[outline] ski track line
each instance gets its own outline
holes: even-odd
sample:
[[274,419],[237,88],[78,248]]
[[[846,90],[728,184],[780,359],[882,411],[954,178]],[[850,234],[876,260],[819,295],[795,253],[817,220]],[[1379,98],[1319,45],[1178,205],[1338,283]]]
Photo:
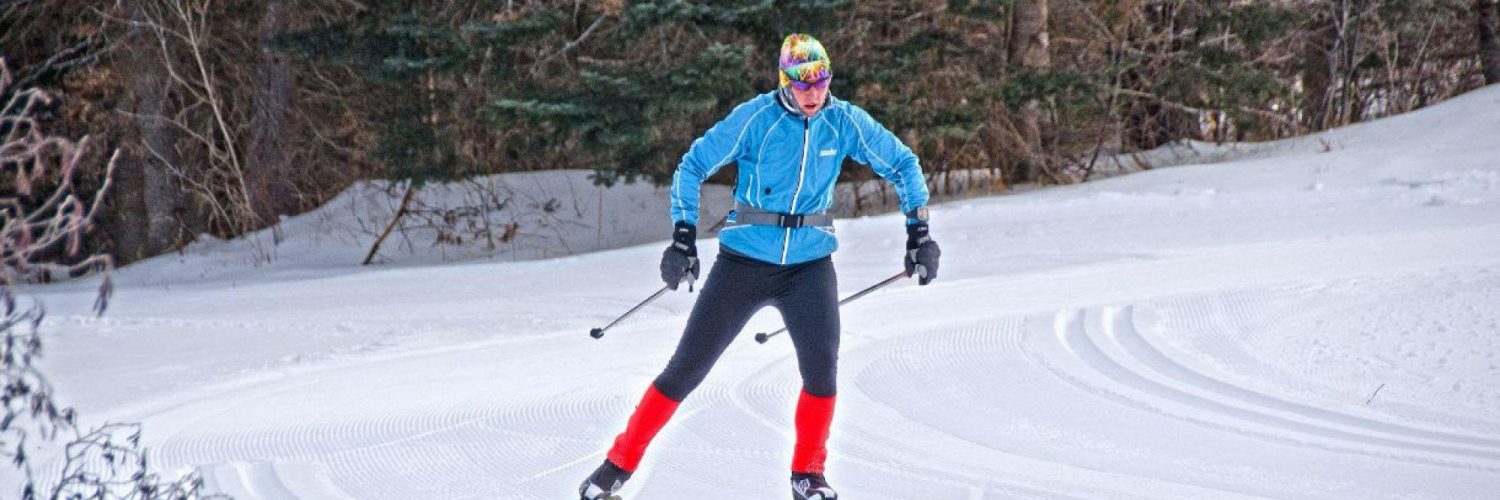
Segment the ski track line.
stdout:
[[[1037,490],[1017,484],[999,482],[986,474],[970,474],[913,463],[895,458],[910,455],[895,453],[891,450],[911,447],[908,443],[893,439],[886,433],[872,433],[861,431],[857,423],[838,420],[836,409],[835,431],[829,442],[835,460],[854,464],[928,483],[926,488],[906,482],[900,485],[912,495],[932,497],[934,489],[945,486],[959,491],[968,498],[984,494],[987,489],[1000,490],[1008,499],[1020,495],[1035,498],[1071,498],[1058,492]],[[790,445],[795,442],[795,426],[792,418],[802,385],[793,352],[767,364],[735,384],[728,396],[738,410],[756,419],[760,424],[781,436],[785,448],[778,458],[784,461],[790,454]],[[886,344],[905,335],[868,342],[855,348],[862,351],[874,345]],[[847,407],[854,392],[840,389],[840,406]],[[841,360],[841,370],[848,370],[849,360]],[[938,494],[937,498],[957,498]],[[846,494],[862,492],[850,489]],[[903,495],[887,498],[910,498]],[[849,339],[847,330],[841,334]],[[879,445],[867,444],[878,440]],[[854,440],[844,436],[858,436]],[[862,493],[863,498],[873,493]],[[890,488],[881,491],[891,493]]]
[[[736,408],[727,389],[714,380],[723,380],[711,374],[709,379],[684,400],[677,416],[661,431],[646,454],[641,470],[646,476],[640,481],[633,477],[626,491],[633,486],[639,488],[639,493],[627,494],[626,498],[756,498],[765,496],[765,492],[780,490],[785,478],[774,472],[782,458],[755,419]],[[669,479],[664,481],[650,481],[657,473]],[[718,366],[716,371],[730,367]]]
[[1477,447],[1487,452],[1500,452],[1500,440],[1423,429],[1352,415],[1278,398],[1227,383],[1195,371],[1169,358],[1146,339],[1136,324],[1136,305],[1119,308],[1105,308],[1105,334],[1114,345],[1146,366],[1169,378],[1204,391],[1274,411],[1280,411],[1374,433],[1382,433],[1411,439],[1431,441],[1460,448]]
[[[1245,366],[1237,375],[1239,379],[1269,379],[1275,387],[1297,397],[1316,400],[1337,400],[1346,395],[1307,388],[1303,383],[1307,375],[1289,372],[1270,366],[1240,347],[1247,341],[1291,321],[1290,312],[1309,310],[1309,305],[1326,306],[1329,302],[1330,284],[1300,286],[1279,290],[1273,296],[1245,291],[1172,298],[1149,306],[1166,316],[1161,328],[1173,332],[1209,332],[1194,339],[1191,350],[1198,350],[1217,360],[1229,360]],[[1500,436],[1500,422],[1469,415],[1456,415],[1434,408],[1403,403],[1394,403],[1404,414],[1400,418],[1410,423],[1410,427],[1426,430],[1449,429],[1456,435],[1465,437]],[[1200,317],[1182,317],[1174,312],[1179,309],[1207,311]],[[1390,369],[1398,368],[1397,362],[1375,354],[1372,359],[1383,360]],[[1253,305],[1264,306],[1258,315],[1251,311]],[[1357,300],[1378,301],[1361,295]],[[1384,420],[1386,424],[1405,425],[1399,422]],[[1226,381],[1231,386],[1243,387],[1243,384]],[[1430,379],[1430,375],[1415,373],[1419,377]],[[1170,342],[1158,342],[1152,344],[1166,346]]]
[[[779,450],[782,462],[788,458],[796,438],[794,421],[795,403],[800,396],[801,380],[794,356],[790,353],[765,366],[749,377],[736,384],[731,395],[738,408],[781,436],[784,449]],[[899,489],[892,484],[881,490],[862,483],[866,490],[875,489],[887,494],[889,498],[907,498],[894,492],[906,490],[908,495],[933,495],[936,488],[958,484],[966,491],[985,482],[982,477],[906,462],[898,466],[891,463],[900,454],[894,454],[885,446],[865,446],[863,439],[851,439],[846,436],[863,434],[849,431],[857,423],[839,419],[840,412],[835,410],[835,430],[829,443],[833,456],[830,460],[854,464],[909,478],[911,481],[902,482]],[[840,407],[849,407],[851,391],[840,390]],[[849,492],[870,497],[873,493],[852,489]],[[848,369],[848,361],[841,359],[841,369]],[[912,481],[928,483],[925,489]]]
[[[597,427],[597,422],[557,427],[577,430],[564,436],[540,430],[550,417],[569,416],[574,418],[549,420],[553,422],[564,422],[584,417],[617,413],[621,404],[610,405],[608,398],[571,399],[528,401],[504,407],[492,404],[466,409],[436,408],[417,419],[398,420],[386,419],[365,434],[395,436],[381,442],[329,454],[333,467],[361,498],[460,497],[479,497],[506,495],[516,498],[544,497],[556,491],[544,480],[536,480],[601,453],[595,440],[587,436],[587,429]],[[438,490],[390,491],[382,487],[392,473],[424,478],[417,485],[424,483],[437,486]],[[541,463],[561,463],[538,472]]]
[[[527,446],[516,446],[512,443],[496,449],[505,452],[493,467],[499,476],[513,479],[516,493],[529,498],[545,498],[556,494],[555,483],[572,481],[574,477],[560,478],[558,474],[597,455],[602,460],[611,430],[628,416],[635,403],[637,384],[626,380],[600,387],[596,384],[588,390],[572,393],[569,397],[557,398],[549,397],[510,405],[514,410],[502,413],[481,423],[484,427],[513,437],[534,436]],[[539,460],[544,455],[548,460]]]
[[281,479],[272,464],[265,462],[259,462],[250,464],[236,465],[230,465],[234,480],[246,491],[260,498],[292,498],[294,495]]
[[[725,374],[713,375],[685,401],[682,409],[691,411],[689,415],[681,415],[658,436],[653,451],[649,452],[625,493],[635,486],[642,491],[628,496],[642,498],[692,497],[696,492],[715,497],[756,498],[786,481],[785,466],[795,439],[792,418],[801,383],[793,352],[789,351],[745,372],[745,367],[734,367],[738,381],[727,387],[717,382]],[[967,475],[894,459],[885,443],[874,448],[851,443],[838,421],[830,446],[836,450],[834,461],[843,467],[858,466],[880,471],[892,483],[881,489],[864,483],[864,489],[883,492],[884,496],[846,486],[845,493],[874,498],[931,498],[936,487],[962,485],[957,491],[964,499],[986,489],[1000,492],[1003,498],[1075,498],[1062,494],[997,483],[988,470],[979,475]],[[734,477],[704,477],[704,460],[711,460],[715,470],[736,470]],[[648,478],[657,473],[673,475],[670,492]],[[911,449],[906,443],[891,441],[888,445],[903,449]],[[767,431],[780,439],[765,439]],[[716,372],[730,367],[717,367]]]
[[[563,463],[575,461],[587,451],[597,453],[598,438],[588,431],[605,425],[600,419],[614,413],[628,414],[628,401],[616,390],[590,401],[546,401],[529,404],[499,403],[500,394],[484,393],[491,390],[505,391],[505,385],[458,393],[468,399],[454,403],[452,395],[437,397],[446,400],[416,412],[388,412],[343,408],[352,401],[357,403],[368,394],[339,389],[356,380],[379,381],[378,375],[393,364],[424,360],[453,354],[448,351],[375,361],[375,366],[336,371],[299,383],[281,383],[226,401],[196,401],[190,405],[212,404],[207,412],[192,417],[164,439],[153,439],[153,456],[166,458],[166,463],[211,464],[232,460],[280,459],[331,460],[327,467],[346,490],[358,492],[361,484],[387,484],[391,473],[409,472],[411,462],[442,462],[443,454],[425,456],[402,453],[413,445],[428,446],[453,434],[489,441],[484,448],[448,446],[473,458],[468,463],[480,465],[470,472],[478,477],[491,476],[500,484],[512,483],[499,475],[508,468],[487,466],[496,450],[520,452],[506,463],[511,468],[524,468],[529,476],[536,471],[535,445],[509,448],[495,436],[503,432],[507,440],[529,439],[543,448],[558,448],[562,442],[576,448]],[[253,405],[279,404],[318,393],[325,384],[337,394],[350,394],[340,403],[312,405],[317,413],[284,417],[265,425],[272,414],[238,418],[237,412],[254,413]],[[561,416],[584,417],[587,425],[560,427],[578,430],[566,436],[521,432],[511,428],[546,429]],[[376,491],[357,497],[402,497],[398,492]],[[490,402],[488,406],[474,407],[474,400]],[[598,386],[597,381],[577,385]],[[450,439],[450,445],[466,439]],[[445,480],[437,477],[430,485]]]
[[[895,422],[881,421],[876,426],[859,422],[848,422],[840,432],[849,437],[839,441],[847,447],[850,455],[861,458],[861,463],[878,470],[917,477],[933,483],[963,489],[951,497],[980,498],[991,492],[1000,494],[1002,498],[1083,499],[1056,489],[1043,489],[1011,480],[999,479],[1022,474],[997,471],[992,467],[976,467],[972,465],[949,462],[946,468],[915,464],[906,458],[933,454],[931,449],[909,442],[898,437],[936,432],[946,435],[971,447],[991,454],[999,451],[951,434],[946,430],[915,420],[869,393],[864,386],[867,371],[880,369],[883,362],[900,367],[906,375],[922,373],[919,368],[900,364],[898,358],[890,353],[904,351],[918,343],[931,343],[934,339],[931,332],[917,332],[897,337],[882,339],[872,345],[860,346],[855,357],[868,359],[857,366],[855,390],[842,392],[850,403],[884,407],[899,419]],[[1005,339],[1003,327],[992,330],[974,330],[964,340],[969,341],[982,337]],[[1126,498],[1127,494],[1117,491],[1109,491],[1107,497]],[[926,389],[909,387],[919,394]],[[902,428],[910,429],[911,433],[899,432]],[[1076,485],[1069,485],[1077,489],[1087,489]],[[959,352],[972,352],[968,348]]]
[[[1172,385],[1170,380],[1160,380],[1163,368],[1150,363],[1153,359],[1140,360],[1122,345],[1122,332],[1138,335],[1133,324],[1132,316],[1119,314],[1120,310],[1131,310],[1127,307],[1104,307],[1085,312],[1084,336],[1071,338],[1086,341],[1093,352],[1103,356],[1114,368],[1105,368],[1113,373],[1130,373],[1135,381],[1147,381],[1155,388],[1168,389],[1185,398],[1212,405],[1253,413],[1257,422],[1279,421],[1283,427],[1317,435],[1393,448],[1402,448],[1485,459],[1500,460],[1500,455],[1490,450],[1477,450],[1443,444],[1410,441],[1379,434],[1417,429],[1377,421],[1361,419],[1348,415],[1312,407],[1306,408],[1323,412],[1308,416],[1290,406],[1282,407],[1267,404],[1263,401],[1253,400],[1247,403],[1260,406],[1248,408],[1237,406],[1224,398],[1238,399],[1233,396],[1249,397],[1244,394],[1225,395],[1214,390],[1204,393],[1196,393]],[[1371,428],[1372,423],[1388,424],[1389,428]],[[1332,420],[1338,416],[1345,417],[1348,422]],[[1283,411],[1292,415],[1276,414],[1271,411]],[[1340,428],[1340,425],[1353,426],[1357,429]],[[1243,414],[1220,411],[1228,415]],[[1090,317],[1098,319],[1089,322]],[[1259,394],[1245,390],[1249,394]]]
[[[1089,392],[1158,414],[1197,424],[1309,447],[1405,461],[1486,471],[1500,471],[1500,466],[1482,464],[1453,458],[1464,457],[1491,460],[1500,459],[1494,453],[1409,442],[1355,433],[1234,406],[1166,385],[1130,370],[1105,353],[1095,339],[1104,325],[1087,318],[1098,316],[1085,310],[1061,311],[1053,319],[1054,331],[1048,336],[1059,343],[1063,350],[1085,366],[1124,387],[1210,414],[1218,415],[1275,429],[1275,433],[1185,415],[1113,389],[1096,386],[1054,368],[1059,377],[1077,384]],[[1348,443],[1356,446],[1328,444],[1295,438],[1293,434]],[[1423,452],[1454,457],[1445,459],[1413,455],[1409,452]]]
[[[1058,467],[1045,477],[1039,476],[1040,471],[1032,470],[1029,476],[1063,484],[1089,498],[1149,498],[1165,496],[1214,497],[1249,497],[1253,495],[1173,478],[1143,476],[1079,463],[1064,463],[1024,449],[1030,443],[1049,443],[1066,448],[1075,442],[1069,429],[1031,420],[989,402],[1024,401],[1035,393],[1037,377],[1028,375],[1006,376],[1008,371],[1030,367],[1039,370],[1024,357],[1022,321],[1012,320],[997,324],[990,322],[952,332],[924,332],[896,344],[861,370],[856,380],[862,394],[920,428],[935,431],[974,446],[985,452]],[[1035,486],[1015,485],[1016,493],[1049,497],[1071,497],[1056,491],[1036,490]],[[1157,493],[1129,494],[1103,485],[1120,484],[1121,480],[1141,482],[1138,489]],[[909,406],[910,400],[922,402],[917,404],[948,409],[937,416]],[[1026,434],[1018,438],[984,430],[998,425]],[[869,434],[890,440],[892,434],[882,429],[872,429]],[[991,477],[1008,473],[983,471]]]
[[[438,464],[441,469],[453,473],[438,484],[449,485],[441,491],[443,497],[481,497],[506,494],[514,498],[542,498],[557,493],[554,474],[602,453],[594,431],[601,428],[606,417],[628,411],[629,400],[622,391],[585,391],[569,397],[499,403],[500,399],[470,411],[461,424],[401,438],[405,441],[426,437],[437,438],[446,433],[450,439],[431,439],[433,451],[425,455],[394,456],[386,453],[364,454],[350,462],[368,464],[362,474],[355,471],[349,476],[364,476],[363,483],[379,485],[385,475],[410,469],[412,464]],[[402,498],[411,496],[378,491],[364,497]],[[491,479],[484,487],[474,489],[475,477],[487,477]],[[439,414],[456,414],[457,410],[440,410]],[[414,426],[403,426],[408,434]],[[463,459],[458,461],[453,454],[461,455]],[[424,427],[432,428],[437,424],[431,423]],[[437,476],[425,473],[424,478]]]
[[[311,382],[242,400],[183,427],[160,447],[167,462],[209,464],[233,460],[302,460],[326,465],[337,487],[357,498],[394,498],[510,495],[515,498],[537,498],[556,493],[554,485],[536,480],[537,463],[552,458],[565,466],[600,452],[595,432],[609,415],[627,413],[629,403],[621,391],[590,391],[570,397],[518,402],[497,397],[475,397],[467,392],[444,397],[442,401],[415,412],[372,412],[332,405],[304,419],[260,428],[233,427],[218,420],[237,409],[317,382]],[[393,477],[423,477],[423,481],[392,485],[389,479]],[[557,426],[557,422],[574,421],[580,425]],[[475,482],[495,484],[475,489]],[[377,418],[360,418],[360,414],[376,414]],[[558,429],[572,430],[559,435]]]
[[[495,436],[477,432],[477,424],[491,408],[462,408],[444,407],[403,418],[390,416],[367,422],[368,430],[362,434],[382,437],[378,441],[328,454],[327,458],[334,459],[335,469],[350,472],[341,476],[351,483],[359,483],[359,497],[372,497],[369,485],[378,485],[392,471],[406,470],[414,476],[425,478],[417,484],[435,485],[441,492],[452,485],[487,475],[487,467],[477,467],[473,461],[454,461],[453,452],[465,452],[468,447],[481,443],[499,445],[503,442]],[[460,435],[466,439],[449,441],[440,440],[444,435]]]
[[[369,498],[373,492],[365,491],[372,485],[380,485],[388,472],[394,470],[412,470],[411,464],[433,463],[431,453],[422,453],[425,438],[438,436],[461,429],[476,418],[473,414],[441,411],[432,414],[399,416],[374,420],[354,420],[343,423],[298,423],[251,431],[198,433],[174,443],[186,456],[197,457],[197,463],[215,463],[227,460],[273,461],[298,460],[327,464],[334,472],[340,489],[360,498]],[[445,473],[446,469],[423,470],[426,484],[438,484],[464,476]],[[346,442],[340,438],[357,437],[354,442]],[[334,452],[319,451],[328,448],[339,448]]]
[[[219,408],[193,418],[170,433],[160,438],[153,438],[154,448],[159,457],[165,458],[179,456],[184,457],[177,464],[209,464],[223,461],[220,453],[205,453],[204,450],[223,450],[222,445],[233,439],[213,432],[202,435],[186,435],[190,429],[213,424],[234,411],[263,399],[267,399],[315,386],[335,377],[339,374],[324,374],[304,382],[293,384],[249,397],[233,400]],[[206,441],[207,445],[194,445],[194,441]],[[183,406],[202,404],[200,400]],[[216,460],[205,460],[210,457],[220,458]],[[166,463],[175,463],[167,459]]]
[[[378,381],[382,371],[452,355],[460,351],[444,351],[377,360],[371,365],[342,369],[299,382],[274,381],[265,389],[249,388],[249,394],[226,400],[220,395],[188,405],[212,405],[208,411],[191,417],[164,438],[152,440],[153,455],[159,463],[216,464],[228,462],[293,461],[323,465],[339,489],[359,498],[455,497],[460,496],[534,498],[551,496],[559,491],[553,474],[601,452],[598,431],[627,416],[634,398],[621,396],[639,389],[633,381],[628,389],[597,391],[598,386],[622,383],[596,374],[566,378],[564,382],[589,389],[558,398],[518,402],[487,391],[505,391],[505,384],[451,393],[419,394],[404,386],[406,396],[439,400],[416,411],[386,411],[345,407],[364,404],[368,394],[346,390],[352,381]],[[275,418],[276,412],[257,415],[255,405],[268,406],[313,397],[326,390],[349,395],[338,403],[314,404],[315,413]],[[424,480],[392,485],[390,477],[420,477]],[[499,486],[474,488],[476,476]],[[553,458],[549,468],[536,466]],[[578,425],[557,425],[564,421],[575,421]]]

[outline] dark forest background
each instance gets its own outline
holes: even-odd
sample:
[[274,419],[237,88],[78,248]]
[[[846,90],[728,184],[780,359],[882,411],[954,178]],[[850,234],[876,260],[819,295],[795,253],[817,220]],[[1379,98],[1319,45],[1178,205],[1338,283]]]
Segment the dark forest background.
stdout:
[[[11,0],[0,3],[0,50],[14,83],[5,89],[43,88],[60,98],[34,112],[51,134],[91,138],[81,184],[102,183],[109,155],[120,154],[102,218],[84,241],[90,252],[106,252],[122,263],[182,247],[198,234],[231,237],[274,224],[280,216],[310,210],[358,179],[395,178],[414,191],[427,182],[504,172],[572,168],[593,169],[599,183],[666,180],[692,140],[738,102],[773,88],[775,52],[786,33],[808,32],[823,40],[833,58],[834,94],[862,105],[918,152],[934,183],[944,172],[975,171],[996,190],[1024,183],[1067,184],[1097,176],[1101,158],[1185,140],[1254,141],[1287,137],[1413,110],[1500,79],[1497,0],[1250,0],[739,1]],[[867,168],[848,168],[847,181],[874,178]],[[16,193],[15,179],[0,178],[0,194]]]

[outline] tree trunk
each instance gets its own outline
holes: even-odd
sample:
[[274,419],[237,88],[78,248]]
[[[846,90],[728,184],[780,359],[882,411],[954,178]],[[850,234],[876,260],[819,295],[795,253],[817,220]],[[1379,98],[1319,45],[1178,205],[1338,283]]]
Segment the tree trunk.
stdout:
[[[135,50],[127,51],[135,95],[133,115],[138,142],[121,164],[122,174],[138,185],[139,192],[131,195],[122,195],[137,203],[143,218],[136,230],[144,235],[144,243],[133,255],[144,258],[174,249],[181,233],[183,212],[186,208],[182,193],[167,166],[180,163],[175,147],[181,132],[165,123],[170,99],[166,74],[160,49],[143,32],[129,38],[135,41]],[[133,16],[142,21],[145,15],[138,7]]]
[[417,188],[416,182],[412,181],[408,181],[408,186],[404,195],[396,211],[391,220],[374,242],[361,264],[362,265],[369,265],[378,251],[383,242],[398,224],[402,217],[407,213],[409,205]]
[[258,57],[250,142],[247,160],[247,184],[251,191],[252,209],[262,224],[273,225],[281,214],[293,213],[297,209],[291,182],[285,141],[288,111],[292,94],[291,70],[289,58],[264,46],[264,42],[271,40],[284,30],[284,7],[278,2],[272,2],[267,6],[261,22],[261,40],[263,44]]
[[[99,230],[105,235],[103,252],[111,255],[118,264],[126,264],[149,256],[145,228],[149,226],[143,194],[145,185],[143,167],[145,160],[134,148],[125,148],[118,161],[112,190],[106,200],[106,209],[99,223]],[[110,145],[109,149],[114,149],[116,145]]]
[[1494,0],[1475,0],[1473,7],[1479,48],[1478,52],[1486,85],[1500,83],[1500,35],[1496,35],[1500,27],[1500,1]]
[[[1009,59],[1012,63],[1028,70],[1043,70],[1050,67],[1048,24],[1048,0],[1020,0],[1013,6],[1008,52]],[[1011,184],[1036,180],[1045,166],[1045,157],[1042,141],[1043,116],[1040,99],[1033,99],[1024,103],[1018,113],[1017,128],[1026,146]]]
[[[153,160],[139,143],[141,138],[130,135],[131,131],[140,132],[140,119],[124,119],[120,128],[125,129],[119,143],[108,144],[107,149],[121,151],[117,164],[113,188],[106,200],[106,209],[99,228],[103,235],[103,251],[111,255],[119,266],[151,256],[148,241],[149,217],[145,200],[145,170]],[[147,85],[142,81],[152,77],[153,73],[141,66],[141,62],[149,62],[150,57],[142,54],[146,49],[141,42],[138,28],[126,38],[137,42],[120,52],[127,63],[121,66],[135,71],[120,75],[132,81],[130,88],[135,99],[125,100],[121,110],[140,114],[144,95],[139,92]]]
[[[175,153],[178,131],[157,119],[145,118],[138,121],[143,142],[151,149],[141,163],[144,179],[144,199],[147,217],[148,253],[152,255],[175,248],[181,224],[179,218],[184,209],[181,190],[175,185],[173,175],[168,170],[164,162],[176,163],[180,161]],[[142,77],[141,81],[154,81],[152,88],[140,94],[142,100],[141,117],[161,117],[166,105],[166,82],[159,76],[164,73],[156,73],[153,77]]]
[[1332,7],[1333,43],[1331,47],[1330,72],[1333,79],[1331,95],[1323,128],[1332,128],[1350,124],[1361,119],[1363,112],[1361,97],[1359,62],[1369,50],[1361,32],[1367,16],[1360,15],[1365,4],[1357,0],[1339,0]]
[[1319,8],[1312,15],[1312,19],[1306,28],[1300,57],[1302,92],[1304,99],[1302,107],[1303,125],[1313,131],[1326,129],[1330,113],[1332,81],[1335,62],[1334,48],[1336,44],[1335,30],[1330,11]]

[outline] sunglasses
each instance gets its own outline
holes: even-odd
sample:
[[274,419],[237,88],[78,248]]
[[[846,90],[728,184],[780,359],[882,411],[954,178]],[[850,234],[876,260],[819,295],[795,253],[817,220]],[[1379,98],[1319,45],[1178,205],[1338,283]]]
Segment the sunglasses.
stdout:
[[793,87],[800,91],[806,91],[814,88],[821,89],[827,88],[831,81],[831,77],[826,77],[822,79],[811,83],[794,80],[789,81]]

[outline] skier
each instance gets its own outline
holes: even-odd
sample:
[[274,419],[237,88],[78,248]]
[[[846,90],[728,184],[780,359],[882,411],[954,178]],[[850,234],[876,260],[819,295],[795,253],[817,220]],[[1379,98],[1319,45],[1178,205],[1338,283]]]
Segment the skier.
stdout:
[[908,277],[916,273],[922,286],[936,279],[940,250],[928,234],[927,188],[916,155],[863,109],[828,94],[832,75],[829,57],[819,41],[802,33],[784,39],[779,58],[779,88],[744,102],[692,144],[675,173],[670,192],[674,242],[664,251],[660,266],[661,277],[674,291],[683,279],[694,280],[700,275],[695,242],[700,187],[704,180],[732,161],[739,165],[735,205],[720,236],[720,252],[692,310],[683,335],[665,369],[648,388],[602,465],[579,486],[582,500],[612,499],[639,464],[650,441],[672,416],[681,401],[698,386],[718,358],[755,312],[768,305],[779,309],[795,348],[803,385],[795,413],[796,440],[791,465],[793,500],[830,500],[838,497],[823,475],[828,434],[835,402],[835,376],[840,333],[836,278],[830,255],[837,247],[830,215],[835,183],[845,156],[866,165],[895,185],[906,218],[907,248],[903,261]]

